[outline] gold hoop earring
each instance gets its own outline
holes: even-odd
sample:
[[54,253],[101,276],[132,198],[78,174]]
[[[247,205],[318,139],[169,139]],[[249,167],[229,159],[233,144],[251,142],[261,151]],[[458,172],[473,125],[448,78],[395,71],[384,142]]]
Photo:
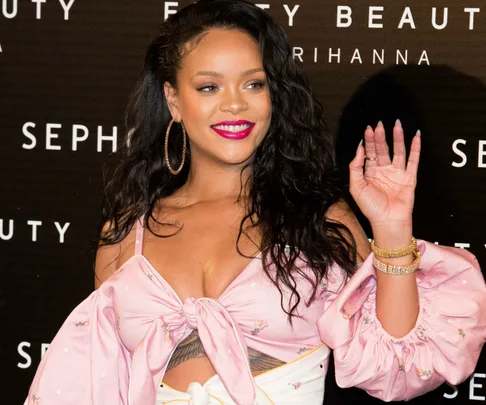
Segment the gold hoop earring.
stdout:
[[165,159],[166,164],[170,172],[174,175],[176,175],[180,173],[185,163],[186,151],[187,142],[185,129],[182,121],[180,122],[182,127],[183,137],[183,142],[182,159],[179,167],[175,170],[171,167],[169,159],[168,147],[169,135],[171,127],[175,120],[173,118],[170,122],[165,135],[165,141],[164,145]]

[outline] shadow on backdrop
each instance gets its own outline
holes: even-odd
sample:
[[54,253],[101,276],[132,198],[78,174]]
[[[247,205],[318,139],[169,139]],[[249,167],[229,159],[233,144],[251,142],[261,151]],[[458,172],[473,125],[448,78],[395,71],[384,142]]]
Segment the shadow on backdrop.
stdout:
[[[369,78],[352,97],[342,113],[337,135],[337,154],[342,184],[349,185],[348,163],[352,160],[367,125],[375,127],[379,119],[383,121],[387,134],[387,141],[393,154],[392,131],[395,120],[399,117],[404,128],[407,152],[417,128],[422,131],[422,149],[414,211],[414,236],[451,247],[456,243],[470,243],[470,249],[477,257],[482,268],[486,270],[486,236],[484,215],[483,211],[486,206],[486,168],[479,168],[480,162],[486,163],[486,154],[481,162],[479,141],[486,140],[486,87],[481,81],[446,66],[393,66]],[[330,366],[325,404],[350,404],[360,400],[367,405],[384,403],[371,397],[357,389],[339,389],[334,382],[334,368]],[[445,398],[444,393],[452,394],[453,390],[445,385],[430,393],[408,402],[415,405],[436,404],[471,404],[468,382],[459,385],[459,392],[453,400]],[[347,196],[368,236],[372,236],[368,221],[356,208],[352,198]],[[476,370],[482,373],[486,372],[486,359],[483,352]],[[461,152],[454,152],[453,145],[457,140],[465,140],[456,146]],[[460,166],[454,167],[453,162]]]

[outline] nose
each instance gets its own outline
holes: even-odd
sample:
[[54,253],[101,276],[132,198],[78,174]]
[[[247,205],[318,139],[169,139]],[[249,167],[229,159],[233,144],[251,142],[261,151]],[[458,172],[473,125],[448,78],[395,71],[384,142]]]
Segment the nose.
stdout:
[[244,111],[248,110],[248,103],[244,97],[239,90],[228,90],[225,95],[220,105],[220,110],[223,112],[229,112],[233,114],[237,114]]

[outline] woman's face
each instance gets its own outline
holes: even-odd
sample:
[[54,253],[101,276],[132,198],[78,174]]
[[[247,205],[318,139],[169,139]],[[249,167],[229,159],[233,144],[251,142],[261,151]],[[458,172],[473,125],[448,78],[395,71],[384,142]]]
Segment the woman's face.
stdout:
[[166,82],[164,88],[172,117],[177,121],[182,120],[189,137],[193,163],[197,163],[199,159],[208,158],[220,164],[237,165],[245,162],[249,159],[266,134],[270,125],[272,109],[266,75],[264,71],[259,46],[249,35],[236,30],[212,29],[205,34],[195,48],[184,59],[177,77],[177,91]]

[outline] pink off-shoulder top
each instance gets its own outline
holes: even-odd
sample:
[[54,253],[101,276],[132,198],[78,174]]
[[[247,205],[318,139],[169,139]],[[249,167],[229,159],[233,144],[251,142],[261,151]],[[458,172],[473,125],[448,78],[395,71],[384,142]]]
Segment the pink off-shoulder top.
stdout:
[[[260,254],[250,263],[217,299],[189,297],[183,301],[143,255],[143,228],[137,220],[136,253],[70,314],[54,339],[39,366],[24,405],[53,404],[74,405],[154,405],[157,391],[171,356],[177,345],[196,328],[206,353],[235,404],[254,404],[256,390],[248,359],[247,347],[287,362],[297,359],[323,343],[334,350],[336,380],[340,387],[356,386],[385,401],[409,399],[433,389],[445,381],[456,384],[464,380],[473,372],[486,336],[486,292],[484,280],[475,256],[465,250],[440,246],[419,239],[418,247],[422,255],[420,270],[416,274],[420,297],[420,311],[415,328],[402,339],[393,338],[382,327],[375,313],[376,282],[371,253],[345,285],[340,267],[332,266],[326,281],[321,283],[316,300],[308,307],[304,303],[311,293],[311,287],[307,281],[297,278],[299,292],[302,298],[291,327],[281,305],[280,293],[262,270]],[[305,262],[299,260],[298,265],[306,272]],[[284,291],[284,299],[291,295]]]

